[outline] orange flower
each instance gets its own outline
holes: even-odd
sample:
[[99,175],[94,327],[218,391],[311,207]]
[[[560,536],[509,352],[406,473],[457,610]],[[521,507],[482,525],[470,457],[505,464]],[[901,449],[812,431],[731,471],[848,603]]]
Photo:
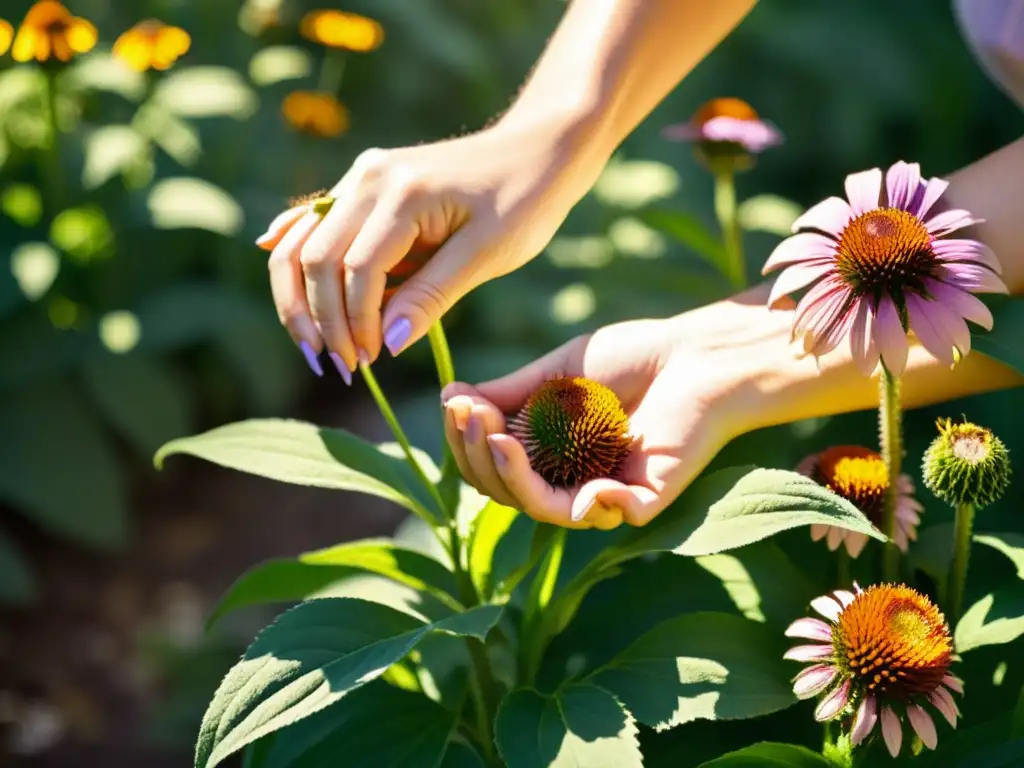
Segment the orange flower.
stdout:
[[26,62],[34,59],[40,62],[46,62],[52,57],[62,62],[68,62],[76,54],[86,53],[94,47],[97,41],[97,31],[94,25],[84,18],[74,17],[61,3],[54,0],[39,0],[28,12],[13,42],[12,57],[19,62]]
[[191,43],[191,38],[185,30],[154,19],[150,19],[137,24],[120,36],[114,44],[113,53],[133,69],[142,72],[152,69],[163,71],[173,65],[175,61],[189,50]]
[[13,38],[13,26],[4,19],[0,19],[0,55],[4,54],[9,48]]
[[369,52],[379,47],[384,38],[384,30],[377,21],[360,15],[333,10],[317,10],[307,13],[300,23],[300,32],[305,38],[325,46],[361,52]]
[[286,97],[282,106],[283,115],[291,126],[301,132],[324,138],[332,138],[340,135],[348,129],[350,123],[348,109],[333,96],[325,92],[295,91]]

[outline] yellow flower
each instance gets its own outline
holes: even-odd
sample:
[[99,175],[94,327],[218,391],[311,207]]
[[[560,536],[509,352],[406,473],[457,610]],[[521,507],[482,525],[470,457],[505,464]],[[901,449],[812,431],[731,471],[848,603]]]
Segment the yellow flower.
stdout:
[[286,97],[282,106],[283,115],[290,125],[297,130],[319,137],[328,138],[339,136],[348,129],[350,123],[348,109],[333,96],[325,92],[295,91]]
[[0,19],[0,55],[4,54],[9,49],[13,36],[13,26],[4,19]]
[[300,23],[300,32],[305,38],[325,46],[361,52],[369,52],[379,47],[384,38],[384,30],[377,21],[360,15],[333,10],[317,10],[307,13]]
[[61,3],[54,0],[39,0],[28,12],[13,42],[12,56],[16,61],[25,62],[35,59],[40,62],[46,62],[52,57],[62,62],[68,62],[76,54],[86,53],[94,47],[97,41],[97,31],[94,25],[84,18],[74,17]]
[[185,30],[154,19],[150,19],[137,24],[120,36],[114,44],[113,53],[132,68],[141,72],[151,69],[163,71],[173,65],[175,61],[189,50],[191,43],[191,38]]

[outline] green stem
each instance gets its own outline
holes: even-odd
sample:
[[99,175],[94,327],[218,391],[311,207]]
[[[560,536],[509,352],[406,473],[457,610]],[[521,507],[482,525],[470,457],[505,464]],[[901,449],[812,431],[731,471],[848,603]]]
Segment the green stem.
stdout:
[[382,415],[390,428],[393,435],[405,454],[407,461],[414,473],[431,496],[437,505],[437,514],[444,515],[449,513],[438,490],[426,475],[415,456],[410,443],[390,405],[382,391],[369,365],[361,362],[359,369]]
[[346,62],[345,52],[340,49],[328,49],[322,62],[318,87],[320,91],[334,95],[339,95],[345,70]]
[[526,602],[523,626],[521,669],[525,684],[532,685],[539,670],[543,654],[549,641],[548,632],[548,623],[545,619],[545,610],[551,603],[554,593],[564,553],[567,536],[567,529],[558,527],[549,544],[547,553],[534,579]]
[[882,456],[888,470],[889,484],[885,495],[882,516],[882,532],[890,539],[884,547],[883,558],[883,579],[894,582],[899,580],[899,551],[895,544],[896,514],[899,480],[903,455],[902,430],[902,413],[900,399],[900,380],[891,374],[883,363],[881,367],[880,388],[879,424]]
[[[441,321],[437,321],[429,329],[428,336],[437,372],[440,387],[442,390],[455,380],[454,364],[451,351]],[[453,452],[447,440],[443,440],[440,492],[449,509],[457,509],[461,478]]]
[[58,114],[57,69],[51,66],[44,67],[45,79],[45,93],[47,117],[49,133],[49,142],[46,153],[45,164],[46,183],[54,213],[61,209],[61,134]]
[[745,288],[747,283],[741,231],[739,223],[735,185],[735,170],[730,164],[720,163],[714,169],[714,203],[716,215],[721,228],[727,261],[725,268],[725,275],[737,290]]
[[954,557],[950,575],[948,598],[948,604],[951,625],[955,626],[962,614],[972,538],[973,521],[975,509],[972,504],[961,504],[956,508],[955,525]]

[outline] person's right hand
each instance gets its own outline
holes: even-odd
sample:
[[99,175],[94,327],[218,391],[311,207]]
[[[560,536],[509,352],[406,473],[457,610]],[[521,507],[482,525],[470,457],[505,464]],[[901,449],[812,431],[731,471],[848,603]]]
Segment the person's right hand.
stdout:
[[[586,140],[581,129],[556,120],[528,124],[521,120],[505,120],[486,130],[460,138],[421,146],[364,152],[329,194],[336,200],[322,220],[308,205],[295,207],[277,218],[257,243],[270,253],[269,268],[273,296],[280,319],[317,372],[316,356],[325,346],[347,382],[361,356],[366,363],[376,359],[383,343],[396,355],[418,339],[461,297],[484,282],[508,273],[528,262],[545,247],[570,210],[595,181],[607,158],[595,155],[595,142]],[[388,273],[408,273],[409,257],[427,262],[384,304]]]

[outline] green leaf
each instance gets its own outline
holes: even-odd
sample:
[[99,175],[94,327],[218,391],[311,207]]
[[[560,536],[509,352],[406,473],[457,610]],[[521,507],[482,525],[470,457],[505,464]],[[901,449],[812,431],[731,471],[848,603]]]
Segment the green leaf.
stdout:
[[309,75],[313,68],[312,56],[301,47],[280,45],[263,48],[252,57],[249,64],[249,77],[256,85],[265,86],[276,84],[286,80],[301,79]]
[[50,384],[7,396],[0,403],[0,459],[0,497],[10,502],[48,532],[94,548],[108,549],[124,544],[127,524],[126,491],[117,458],[101,425],[77,392],[70,385]]
[[536,564],[556,530],[554,526],[537,524],[534,520],[512,508],[490,501],[472,523],[468,541],[468,553],[469,573],[479,593],[486,599],[490,599],[498,593],[508,595]]
[[208,630],[227,613],[250,605],[304,600],[317,596],[318,592],[343,579],[358,573],[374,573],[432,595],[453,610],[463,609],[452,595],[458,592],[453,574],[445,565],[420,552],[400,547],[387,539],[371,540],[358,541],[302,554],[297,557],[271,560],[248,571],[231,587],[207,620]]
[[287,611],[261,633],[238,664],[229,671],[214,696],[203,720],[196,751],[195,764],[198,768],[212,768],[249,743],[325,709],[363,685],[379,677],[391,665],[407,655],[426,634],[437,631],[483,639],[497,621],[502,609],[497,606],[482,606],[430,624],[380,604],[347,598],[327,598],[310,601]]
[[0,530],[0,604],[11,606],[24,606],[36,601],[38,594],[36,582],[29,565],[23,557],[16,544],[10,539],[6,533]]
[[801,746],[768,742],[761,742],[703,763],[699,768],[829,768],[832,764],[821,755]]
[[147,203],[155,229],[200,229],[230,237],[238,235],[244,225],[244,211],[231,194],[207,181],[197,178],[179,177],[163,179],[152,186]]
[[1024,535],[1017,533],[986,533],[973,535],[973,541],[992,548],[1000,552],[1009,559],[1017,570],[1017,578],[1024,580]]
[[739,223],[744,230],[765,232],[785,238],[792,234],[791,229],[793,223],[804,210],[799,204],[776,195],[763,194],[746,199],[739,205],[738,212]]
[[[404,460],[386,451],[384,446],[375,446],[344,430],[322,428],[301,421],[270,419],[254,419],[220,427],[202,434],[169,442],[159,450],[154,459],[157,468],[161,468],[166,457],[177,454],[187,454],[230,468],[283,482],[330,489],[356,491],[387,499],[433,522],[444,519],[429,494],[417,481],[415,475]],[[429,467],[429,458],[420,451],[416,457]]]
[[614,693],[642,724],[661,730],[700,719],[713,720],[747,719],[779,711],[797,702],[789,684],[793,673],[782,659],[785,648],[777,631],[747,619],[723,613],[700,612],[681,616],[663,623],[639,639],[588,679]]
[[717,269],[722,269],[727,257],[721,239],[707,229],[703,223],[693,215],[677,211],[659,210],[646,210],[637,214],[645,223],[677,241]]
[[23,242],[16,246],[10,253],[10,271],[15,280],[22,295],[30,301],[36,301],[47,293],[57,278],[61,265],[60,255],[47,243],[39,242]]
[[591,684],[574,684],[561,689],[553,697],[545,697],[531,689],[519,689],[507,695],[500,705],[495,722],[495,742],[508,768],[637,768],[643,765],[637,737],[637,728],[631,714],[607,691]]
[[130,125],[110,125],[97,128],[85,137],[83,150],[85,157],[82,173],[82,184],[87,189],[94,189],[101,186],[118,174],[127,174],[150,159],[150,147],[147,139]]
[[1024,582],[1019,582],[989,594],[978,601],[967,610],[956,626],[954,634],[954,641],[957,652],[962,653],[984,646],[1006,644],[1014,641],[1024,634]]
[[465,744],[456,742],[450,742],[444,758],[439,768],[485,768],[485,763],[477,751],[473,748]]
[[1024,299],[1017,297],[992,297],[986,302],[991,308],[994,319],[993,331],[972,333],[972,344],[975,350],[1010,366],[1020,373],[1024,374],[1024,349],[1020,343],[1021,334],[1024,333]]
[[469,574],[479,594],[488,599],[493,591],[492,567],[495,550],[502,541],[517,518],[521,514],[515,509],[490,501],[472,522],[467,545]]
[[258,99],[255,93],[232,68],[213,66],[195,66],[178,69],[162,78],[154,94],[155,101],[180,117],[197,118],[227,116],[244,121],[254,113],[258,105]]
[[118,355],[98,350],[85,361],[82,371],[85,387],[103,414],[143,456],[150,457],[165,442],[189,430],[191,426],[191,407],[188,390],[169,368],[160,361],[137,354]]

